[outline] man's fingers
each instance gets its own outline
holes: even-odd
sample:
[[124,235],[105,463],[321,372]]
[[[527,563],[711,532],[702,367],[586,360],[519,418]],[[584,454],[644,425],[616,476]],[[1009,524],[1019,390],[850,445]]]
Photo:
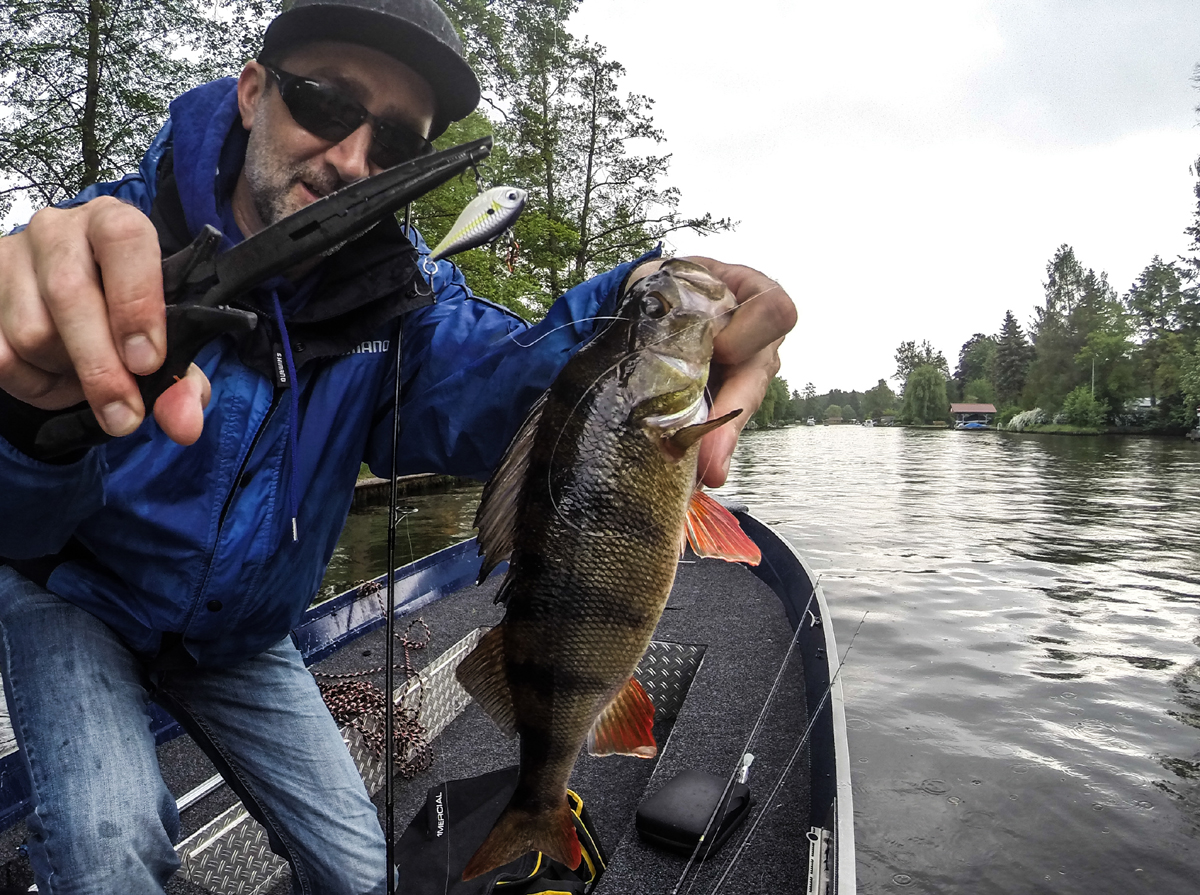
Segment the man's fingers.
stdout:
[[0,382],[7,393],[21,401],[48,410],[55,410],[73,406],[83,399],[82,390],[73,375],[52,373],[28,363],[17,354],[0,334]]
[[166,335],[162,273],[157,233],[148,218],[135,209],[118,203],[111,210],[103,209],[89,219],[89,238],[101,275],[113,340],[128,370],[140,376],[156,371],[165,357]]
[[795,305],[784,289],[776,282],[758,271],[742,265],[730,265],[710,258],[696,256],[686,259],[703,266],[727,285],[738,303],[738,308],[714,341],[714,362],[729,365],[737,365],[743,363],[786,334],[794,327],[797,317]]
[[193,363],[185,375],[163,393],[157,400],[154,407],[155,418],[162,431],[179,444],[190,445],[201,436],[203,425],[203,411],[211,398],[211,387],[206,375]]
[[[115,201],[61,212],[49,209],[39,212],[30,222],[33,265],[36,271],[39,291],[85,395],[105,431],[114,436],[127,435],[139,426],[145,411],[137,386],[114,342],[108,307],[89,239],[129,241],[136,226],[128,223],[129,214],[145,218],[136,210]],[[88,213],[87,238],[81,240],[72,220],[64,227],[61,216]],[[109,261],[116,264],[120,251]]]

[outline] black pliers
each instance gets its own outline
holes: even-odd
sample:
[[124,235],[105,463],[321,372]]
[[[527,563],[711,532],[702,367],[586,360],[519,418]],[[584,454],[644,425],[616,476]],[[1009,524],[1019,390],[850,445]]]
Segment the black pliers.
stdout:
[[[338,190],[252,236],[223,253],[217,254],[223,234],[208,225],[189,246],[165,259],[162,266],[166,313],[167,351],[163,365],[151,375],[135,377],[148,414],[158,397],[184,374],[202,347],[220,334],[246,332],[256,327],[257,315],[229,304],[262,282],[365,232],[380,220],[488,157],[493,141],[488,137],[400,164],[392,168]],[[108,441],[110,437],[100,426],[90,406],[72,407],[42,423],[35,440],[39,459],[50,459]]]

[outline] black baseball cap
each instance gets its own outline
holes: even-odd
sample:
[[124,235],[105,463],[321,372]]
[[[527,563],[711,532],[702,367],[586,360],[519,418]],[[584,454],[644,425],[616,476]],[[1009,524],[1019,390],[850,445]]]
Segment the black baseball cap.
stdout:
[[480,83],[464,58],[461,41],[453,25],[435,0],[295,0],[267,28],[258,59],[263,62],[278,62],[293,47],[319,40],[354,43],[382,51],[407,65],[424,78],[433,89],[436,107],[430,138],[442,134],[450,122],[464,117],[476,108],[480,95]]

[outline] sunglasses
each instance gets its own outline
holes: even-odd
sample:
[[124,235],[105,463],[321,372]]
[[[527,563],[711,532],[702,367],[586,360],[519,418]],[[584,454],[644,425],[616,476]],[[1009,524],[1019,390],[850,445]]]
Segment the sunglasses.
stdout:
[[368,157],[371,162],[383,169],[433,152],[434,148],[428,140],[405,124],[373,115],[359,103],[330,85],[282,71],[270,66],[263,66],[277,83],[282,100],[296,123],[315,136],[333,143],[339,143],[367,122],[372,127],[373,137]]

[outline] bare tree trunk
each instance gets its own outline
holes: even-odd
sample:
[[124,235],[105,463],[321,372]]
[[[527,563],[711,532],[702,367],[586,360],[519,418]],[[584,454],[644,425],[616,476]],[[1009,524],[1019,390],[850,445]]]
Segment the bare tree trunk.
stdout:
[[[547,215],[552,222],[558,221],[555,181],[554,161],[555,153],[552,143],[551,110],[549,99],[549,85],[547,72],[543,69],[541,77],[542,135],[540,151],[546,177]],[[557,297],[561,291],[561,281],[557,265],[558,239],[552,228],[549,237],[550,260],[549,273],[550,296]]]
[[100,31],[105,12],[102,0],[90,0],[87,27],[88,42],[87,51],[87,75],[83,118],[81,125],[81,143],[83,167],[80,186],[85,187],[94,183],[99,179],[101,161],[99,153],[97,129],[97,112],[100,87]]
[[598,76],[594,61],[591,83],[591,109],[589,119],[589,142],[583,189],[583,202],[579,220],[579,247],[575,261],[575,278],[581,282],[585,279],[589,245],[589,228],[592,192],[594,187],[594,170],[596,149],[598,137]]

